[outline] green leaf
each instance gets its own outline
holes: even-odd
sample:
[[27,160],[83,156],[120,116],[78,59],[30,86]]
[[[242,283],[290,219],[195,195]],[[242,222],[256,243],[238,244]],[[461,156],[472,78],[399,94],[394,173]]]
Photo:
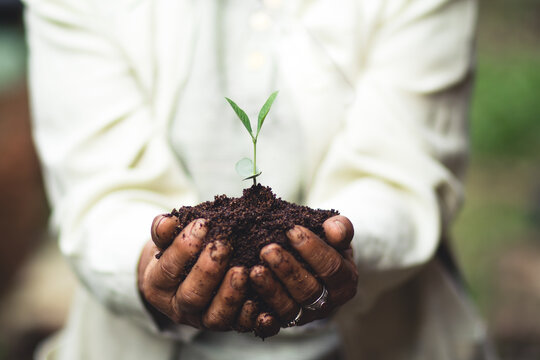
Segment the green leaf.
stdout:
[[243,124],[249,133],[251,137],[253,137],[253,133],[249,119],[245,112],[233,101],[226,97],[225,98],[229,103]]
[[258,120],[257,133],[255,137],[258,137],[258,135],[261,129],[265,119],[270,110],[271,107],[275,99],[278,94],[278,91],[274,91],[269,97],[261,109],[258,116]]
[[241,177],[246,178],[251,177],[255,175],[253,171],[254,169],[253,162],[251,159],[247,158],[243,158],[237,162],[235,167],[236,171]]
[[245,178],[242,180],[247,180],[256,178],[257,177],[262,174],[262,172],[258,172],[258,173]]

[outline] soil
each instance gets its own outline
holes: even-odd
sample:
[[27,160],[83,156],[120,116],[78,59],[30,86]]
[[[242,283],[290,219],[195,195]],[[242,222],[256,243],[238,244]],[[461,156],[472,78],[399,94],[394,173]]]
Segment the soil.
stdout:
[[[324,240],[325,236],[322,224],[327,218],[340,214],[334,210],[328,210],[314,209],[288,202],[276,197],[271,188],[258,184],[244,190],[242,198],[230,198],[224,195],[216,196],[214,201],[205,202],[193,207],[183,207],[177,210],[173,210],[171,214],[178,217],[180,221],[177,231],[179,232],[192,221],[199,218],[206,218],[208,231],[205,240],[205,244],[217,240],[227,243],[232,249],[232,255],[228,266],[244,266],[248,268],[257,265],[264,265],[259,256],[261,249],[271,243],[277,243],[290,252],[309,270],[309,265],[304,262],[298,254],[290,245],[285,232],[298,224],[308,228]],[[247,298],[254,300],[259,304],[262,310],[270,311],[252,289],[249,288]],[[186,266],[185,274],[187,274],[196,260]]]

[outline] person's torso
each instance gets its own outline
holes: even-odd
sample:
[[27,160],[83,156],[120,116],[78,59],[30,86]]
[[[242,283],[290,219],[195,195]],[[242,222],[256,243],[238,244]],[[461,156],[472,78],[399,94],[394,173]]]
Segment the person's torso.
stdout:
[[[254,156],[251,139],[224,98],[229,97],[245,110],[255,125],[258,112],[271,92],[279,89],[279,94],[262,128],[257,147],[257,164],[262,173],[258,181],[273,188],[277,195],[287,200],[301,202],[315,172],[334,136],[343,124],[353,93],[351,66],[349,62],[357,48],[347,47],[344,41],[351,37],[354,8],[349,8],[349,17],[340,20],[342,27],[336,27],[332,20],[323,16],[325,8],[331,6],[327,1],[319,1],[317,6],[303,6],[301,1],[202,1],[181,6],[171,5],[171,9],[157,8],[156,12],[190,11],[178,15],[178,23],[163,24],[156,27],[156,36],[161,39],[169,37],[169,43],[156,41],[154,94],[157,114],[165,118],[169,127],[169,140],[180,162],[192,180],[201,201],[208,200],[219,194],[240,195],[242,189],[250,185],[235,173],[234,165],[241,158]],[[191,23],[189,27],[181,21],[185,19]],[[160,97],[169,98],[163,102]]]

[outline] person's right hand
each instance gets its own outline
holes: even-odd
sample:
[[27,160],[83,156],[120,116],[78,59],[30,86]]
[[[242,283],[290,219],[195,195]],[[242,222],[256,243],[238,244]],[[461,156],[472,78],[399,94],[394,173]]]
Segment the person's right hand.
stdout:
[[[242,267],[233,267],[227,270],[231,249],[225,244],[219,241],[210,243],[201,251],[203,240],[207,231],[204,219],[194,220],[173,239],[178,220],[175,216],[159,215],[153,220],[151,234],[152,240],[147,243],[141,255],[138,270],[138,281],[139,289],[145,301],[152,307],[168,317],[174,323],[220,331],[235,329],[250,330],[254,323],[253,319],[258,315],[256,307],[248,301],[244,302],[248,280],[248,270]],[[199,256],[189,273],[185,274],[185,266],[200,252]],[[159,260],[155,255],[162,251]]]

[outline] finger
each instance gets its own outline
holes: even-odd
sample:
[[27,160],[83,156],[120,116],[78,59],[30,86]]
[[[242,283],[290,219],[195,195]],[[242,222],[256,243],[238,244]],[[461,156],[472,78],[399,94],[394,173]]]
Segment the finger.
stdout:
[[251,300],[247,300],[243,305],[238,317],[235,327],[237,331],[242,332],[246,332],[251,331],[255,328],[255,323],[258,313],[258,307],[256,303]]
[[346,260],[333,248],[327,244],[311,231],[300,226],[296,226],[287,233],[291,244],[311,267],[324,283],[330,292],[330,299],[335,301],[337,296],[339,304],[349,299],[354,295],[358,277],[356,269],[353,263]]
[[308,272],[293,256],[278,245],[274,243],[264,247],[261,251],[261,257],[268,265],[272,271],[279,279],[283,284],[289,293],[298,303],[303,305],[311,303],[319,296],[322,291],[322,286],[313,275]]
[[275,317],[269,313],[264,312],[258,315],[255,326],[254,331],[256,335],[262,338],[270,337],[275,335],[279,332],[280,328],[279,323]]
[[199,257],[199,258],[185,279],[181,284],[176,294],[175,305],[179,311],[190,312],[199,311],[206,307],[210,301],[213,293],[222,279],[228,264],[228,259],[231,251],[230,247],[219,241],[207,245]]
[[250,273],[250,279],[254,288],[264,300],[277,314],[281,320],[282,323],[286,323],[292,320],[299,311],[299,307],[293,299],[291,299],[282,286],[272,275],[270,270],[263,266],[260,265],[253,267]]
[[199,313],[191,313],[185,312],[180,314],[178,318],[180,319],[174,322],[177,324],[182,324],[189,325],[195,328],[200,329],[204,329],[202,322],[201,317]]
[[184,276],[184,269],[189,261],[200,252],[203,240],[206,234],[207,229],[204,225],[204,220],[200,219],[191,223],[175,238],[173,242],[163,253],[159,260],[154,258],[151,270],[148,275],[148,279],[154,288],[161,290],[175,290]]
[[155,217],[152,223],[151,232],[151,237],[153,241],[158,248],[163,249],[167,248],[173,240],[173,238],[176,228],[179,224],[179,219],[175,216],[167,214],[163,214]]
[[144,275],[148,266],[154,257],[155,252],[158,250],[152,241],[147,241],[141,253],[137,269],[137,273],[138,287],[141,291],[144,283]]
[[342,256],[348,261],[354,264],[354,254],[353,249],[354,248],[350,247],[341,252]]
[[323,228],[325,232],[327,242],[334,248],[343,250],[349,248],[352,239],[354,234],[354,229],[352,224],[348,218],[342,215],[338,215],[330,218],[326,220],[323,224]]
[[211,330],[222,331],[230,329],[245,297],[247,289],[248,276],[247,269],[243,267],[232,267],[226,274],[217,293],[213,299],[208,309],[204,315],[202,320],[205,327]]

